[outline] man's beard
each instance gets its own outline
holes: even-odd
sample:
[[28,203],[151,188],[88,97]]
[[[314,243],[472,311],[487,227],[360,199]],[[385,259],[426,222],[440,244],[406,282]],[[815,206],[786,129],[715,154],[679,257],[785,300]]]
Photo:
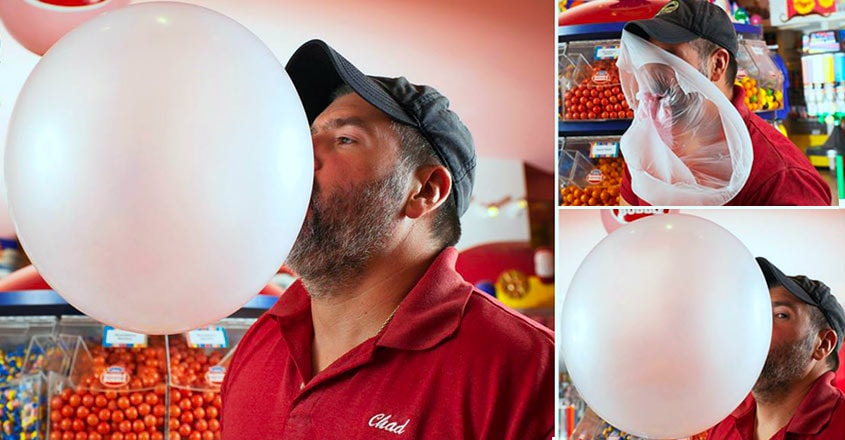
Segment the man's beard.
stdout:
[[299,275],[312,297],[322,296],[332,289],[351,285],[364,271],[372,256],[386,249],[391,234],[398,220],[397,216],[403,204],[407,175],[406,167],[400,165],[396,167],[392,174],[382,179],[337,189],[329,194],[323,194],[315,181],[310,207],[302,228],[285,263]]
[[787,391],[793,382],[803,376],[812,354],[815,336],[811,331],[804,339],[790,343],[781,344],[771,348],[759,378],[751,391],[757,401],[768,402],[776,401]]

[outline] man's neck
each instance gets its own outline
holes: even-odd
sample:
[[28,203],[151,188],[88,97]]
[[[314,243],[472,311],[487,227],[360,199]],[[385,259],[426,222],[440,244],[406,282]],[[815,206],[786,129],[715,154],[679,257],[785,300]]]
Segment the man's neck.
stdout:
[[398,250],[373,258],[360,276],[354,280],[341,280],[329,290],[325,289],[319,292],[312,292],[311,309],[314,332],[312,355],[313,374],[320,372],[351,349],[378,334],[396,310],[400,303],[422,276],[439,253],[438,251],[420,252],[418,248],[416,251]]
[[786,389],[777,395],[763,397],[755,395],[756,406],[755,429],[754,440],[767,440],[787,425],[804,399],[819,377],[824,374],[827,370],[820,371],[815,369],[802,378],[794,382]]

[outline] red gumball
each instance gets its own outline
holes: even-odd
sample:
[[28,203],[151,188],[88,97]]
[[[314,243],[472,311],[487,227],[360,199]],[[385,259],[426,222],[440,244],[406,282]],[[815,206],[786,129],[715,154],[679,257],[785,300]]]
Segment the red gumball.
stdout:
[[139,414],[138,410],[134,407],[128,407],[124,412],[127,420],[133,421],[139,418]]
[[157,420],[155,416],[150,414],[149,414],[145,416],[144,415],[143,422],[148,428],[154,428],[156,425]]

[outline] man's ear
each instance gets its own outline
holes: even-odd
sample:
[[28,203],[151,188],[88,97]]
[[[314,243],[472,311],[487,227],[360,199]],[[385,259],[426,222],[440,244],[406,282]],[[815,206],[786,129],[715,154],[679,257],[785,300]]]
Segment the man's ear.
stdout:
[[831,329],[823,329],[818,334],[819,338],[815,348],[812,354],[813,359],[818,360],[823,360],[832,352],[837,343],[837,334]]
[[434,211],[447,200],[451,190],[452,182],[451,177],[447,169],[441,165],[419,167],[414,175],[411,192],[405,207],[405,215],[409,218],[419,218],[430,212]]
[[713,82],[722,83],[726,74],[729,65],[730,55],[726,49],[719,47],[711,56],[710,65],[712,65],[709,79]]

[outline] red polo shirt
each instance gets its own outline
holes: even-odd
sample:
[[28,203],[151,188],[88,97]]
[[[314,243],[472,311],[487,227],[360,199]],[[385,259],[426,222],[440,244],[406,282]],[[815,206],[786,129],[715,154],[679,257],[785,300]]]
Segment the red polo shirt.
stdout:
[[[754,154],[751,172],[746,183],[737,195],[725,205],[737,206],[830,206],[832,199],[830,188],[804,154],[787,138],[782,133],[748,110],[744,102],[745,94],[743,87],[734,86],[734,94],[733,103],[743,120],[749,132]],[[636,196],[631,188],[631,176],[626,165],[620,189],[621,197],[632,206],[645,206],[649,204]]]
[[291,286],[272,309],[259,318],[239,343],[226,375],[222,392],[223,402],[222,419],[223,439],[481,439],[546,440],[552,437],[554,419],[553,334],[465,282],[454,269],[458,253],[450,247],[442,252],[404,300],[382,333],[358,345],[312,378],[312,349],[313,331],[309,296],[300,281]]
[[[817,379],[814,385],[805,397],[786,426],[776,433],[770,440],[845,440],[845,393],[833,386],[834,372],[829,371]],[[707,439],[718,440],[753,440],[755,427],[756,402],[750,394],[746,399],[734,412],[708,432]]]

